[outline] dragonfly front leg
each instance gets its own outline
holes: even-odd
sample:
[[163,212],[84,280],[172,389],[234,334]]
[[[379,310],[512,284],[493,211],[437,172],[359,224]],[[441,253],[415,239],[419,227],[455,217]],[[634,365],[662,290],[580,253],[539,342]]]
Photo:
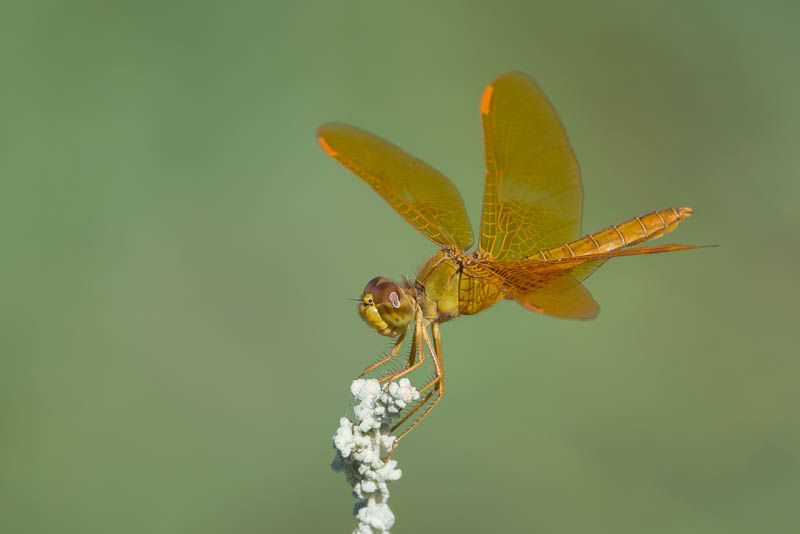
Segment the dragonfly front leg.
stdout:
[[424,361],[424,351],[422,343],[422,336],[427,334],[423,325],[423,315],[421,309],[418,308],[416,315],[414,329],[414,336],[412,339],[412,345],[408,361],[405,367],[399,370],[389,374],[379,379],[381,383],[388,381],[390,383],[396,379],[401,377],[409,373],[421,365]]
[[359,378],[363,377],[366,374],[383,365],[395,357],[401,348],[404,341],[411,326],[410,322],[409,324],[401,334],[388,355],[363,370],[358,377]]

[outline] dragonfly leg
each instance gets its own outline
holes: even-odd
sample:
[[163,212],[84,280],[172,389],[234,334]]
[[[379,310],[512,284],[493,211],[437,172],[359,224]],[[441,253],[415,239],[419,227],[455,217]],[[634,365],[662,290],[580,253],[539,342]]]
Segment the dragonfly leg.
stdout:
[[[397,428],[403,424],[411,417],[421,408],[425,405],[436,392],[436,390],[432,390],[428,392],[422,400],[399,421],[391,427],[391,431],[395,431]],[[397,441],[405,435],[409,431],[405,431],[400,437],[398,437],[395,441],[393,445],[392,452],[396,446]]]
[[409,324],[401,334],[388,355],[364,369],[358,377],[359,378],[388,362],[396,356],[400,349],[406,337],[411,325]]
[[441,400],[445,392],[443,367],[442,362],[441,349],[442,343],[438,323],[434,322],[431,327],[431,331],[433,335],[433,346],[427,332],[423,330],[423,336],[431,354],[432,359],[434,363],[435,373],[434,379],[421,389],[420,393],[435,385],[435,389],[431,389],[425,397],[407,414],[397,423],[392,427],[392,431],[396,430],[399,426],[406,422],[409,418],[423,406],[435,395],[436,395],[432,402],[423,412],[411,425],[411,426],[398,436],[394,441],[388,456],[383,461],[388,462],[397,446],[399,441],[414,429],[430,412]]
[[440,332],[440,328],[438,323],[433,323],[431,327],[431,331],[433,335],[433,342],[434,346],[430,347],[430,339],[426,337],[426,341],[431,351],[435,353],[436,357],[434,359],[435,375],[433,379],[420,389],[418,390],[420,394],[423,393],[431,387],[440,382],[441,382],[441,386],[436,386],[437,388],[441,387],[442,391],[444,390],[444,384],[442,352],[442,344]]
[[[388,388],[388,384],[397,379],[409,373],[421,365],[424,361],[424,349],[422,343],[422,336],[427,334],[423,325],[423,318],[421,310],[418,310],[414,328],[415,328],[409,359],[405,367],[399,370],[389,374],[379,379],[379,383],[387,382],[386,388]],[[419,358],[416,358],[418,353]]]

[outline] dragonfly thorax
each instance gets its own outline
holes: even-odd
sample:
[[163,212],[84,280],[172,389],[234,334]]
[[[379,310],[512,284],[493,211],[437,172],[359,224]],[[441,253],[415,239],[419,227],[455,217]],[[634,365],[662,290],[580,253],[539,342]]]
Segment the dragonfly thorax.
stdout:
[[375,277],[365,286],[359,306],[359,313],[363,320],[382,335],[393,337],[400,335],[414,318],[415,307],[411,296],[399,285],[383,277]]

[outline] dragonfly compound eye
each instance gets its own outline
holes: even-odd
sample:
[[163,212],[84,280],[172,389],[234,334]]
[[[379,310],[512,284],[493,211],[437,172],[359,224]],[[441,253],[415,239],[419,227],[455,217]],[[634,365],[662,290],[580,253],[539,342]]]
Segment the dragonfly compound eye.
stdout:
[[403,327],[410,323],[413,319],[414,313],[412,302],[401,287],[394,283],[389,281],[385,281],[376,285],[373,295],[376,307],[383,320],[389,325],[396,328]]
[[371,294],[375,294],[375,289],[377,285],[388,281],[384,276],[378,276],[371,279],[366,285],[362,293],[362,297]]

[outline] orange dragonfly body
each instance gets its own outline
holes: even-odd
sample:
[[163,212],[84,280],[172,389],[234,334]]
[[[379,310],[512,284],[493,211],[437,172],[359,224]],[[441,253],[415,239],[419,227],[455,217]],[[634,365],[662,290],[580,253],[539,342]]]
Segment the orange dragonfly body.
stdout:
[[470,252],[474,236],[459,192],[444,175],[383,139],[349,125],[330,123],[318,128],[318,141],[325,151],[373,188],[408,222],[440,248],[419,271],[414,280],[397,284],[382,277],[373,278],[364,289],[358,310],[363,319],[380,334],[399,338],[388,355],[364,370],[362,376],[394,358],[413,327],[409,360],[400,370],[382,376],[381,382],[394,380],[414,370],[424,361],[426,349],[434,364],[434,378],[420,389],[423,399],[396,424],[396,429],[426,405],[412,425],[396,439],[392,448],[429,413],[445,393],[440,324],[458,316],[478,313],[503,299],[513,299],[529,310],[562,318],[591,319],[600,309],[582,282],[609,258],[699,248],[698,244],[628,247],[665,235],[693,213],[691,208],[668,208],[642,215],[592,234],[580,237],[583,193],[579,168],[559,117],[534,81],[522,73],[509,73],[496,78],[484,91],[480,104],[485,149],[486,177],[478,249]]

